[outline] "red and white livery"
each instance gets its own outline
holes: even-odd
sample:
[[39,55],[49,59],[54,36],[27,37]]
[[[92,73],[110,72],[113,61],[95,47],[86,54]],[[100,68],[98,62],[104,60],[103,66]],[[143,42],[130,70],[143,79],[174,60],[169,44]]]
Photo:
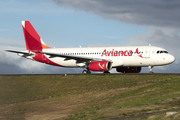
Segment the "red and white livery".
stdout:
[[165,49],[159,47],[149,46],[140,46],[118,47],[109,47],[75,48],[51,48],[46,45],[33,27],[29,21],[22,21],[22,25],[24,34],[25,41],[27,50],[23,51],[6,50],[9,52],[13,52],[16,53],[20,56],[24,57],[28,59],[35,60],[44,63],[57,66],[64,67],[81,67],[86,69],[82,72],[85,74],[90,73],[90,71],[97,71],[107,73],[113,68],[116,68],[117,72],[128,73],[137,73],[141,72],[141,67],[149,67],[151,73],[152,71],[153,73],[152,68],[155,66],[160,66],[169,64],[174,62],[175,60],[174,56],[170,55]]

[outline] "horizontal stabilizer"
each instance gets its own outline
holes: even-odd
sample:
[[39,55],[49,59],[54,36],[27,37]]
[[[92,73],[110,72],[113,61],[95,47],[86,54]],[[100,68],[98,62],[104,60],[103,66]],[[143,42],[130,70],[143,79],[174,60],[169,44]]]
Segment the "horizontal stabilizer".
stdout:
[[5,50],[8,52],[10,52],[22,54],[31,55],[31,53],[19,51],[9,50]]

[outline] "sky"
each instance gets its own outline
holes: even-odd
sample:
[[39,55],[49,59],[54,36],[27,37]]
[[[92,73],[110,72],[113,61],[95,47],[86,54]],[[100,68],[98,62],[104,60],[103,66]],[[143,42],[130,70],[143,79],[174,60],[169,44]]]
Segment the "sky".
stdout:
[[[48,65],[33,61],[17,56],[16,54],[5,52],[5,50],[26,50],[21,21],[27,20],[30,21],[38,33],[46,44],[51,47],[61,48],[68,47],[80,47],[124,46],[149,45],[161,47],[167,50],[171,54],[176,57],[176,61],[169,65],[156,67],[152,68],[155,73],[179,73],[180,59],[179,53],[180,37],[180,6],[180,0],[153,0],[149,1],[143,0],[74,0],[0,0],[0,70],[0,74],[47,74],[70,73],[82,73],[83,68],[65,68]],[[142,69],[142,73],[148,73],[149,69],[145,67]],[[115,68],[110,72],[116,73]]]

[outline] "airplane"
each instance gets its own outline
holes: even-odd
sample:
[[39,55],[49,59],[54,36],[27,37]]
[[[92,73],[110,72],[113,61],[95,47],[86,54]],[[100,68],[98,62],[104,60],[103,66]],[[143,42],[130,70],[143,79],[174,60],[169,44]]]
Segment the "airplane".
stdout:
[[149,67],[150,73],[153,73],[153,67],[156,66],[160,66],[170,64],[174,62],[175,61],[175,57],[167,52],[166,50],[162,48],[149,45],[150,46],[134,46],[112,47],[91,47],[69,48],[51,48],[45,44],[34,28],[29,21],[22,21],[22,26],[27,50],[21,51],[10,50],[6,50],[6,51],[16,53],[20,56],[25,58],[52,65],[62,67],[66,67],[73,68],[80,67],[84,69],[82,73],[83,74],[90,74],[92,70],[93,71],[101,72],[106,73],[110,73],[111,68],[116,68],[117,73],[118,72],[127,73],[140,73],[142,67]]

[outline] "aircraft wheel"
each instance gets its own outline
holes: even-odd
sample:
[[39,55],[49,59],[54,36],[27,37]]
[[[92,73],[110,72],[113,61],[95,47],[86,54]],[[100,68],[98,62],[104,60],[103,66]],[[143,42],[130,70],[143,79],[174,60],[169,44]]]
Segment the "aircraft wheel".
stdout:
[[104,74],[110,74],[110,72],[108,71],[104,71]]
[[85,70],[81,73],[84,74],[90,74],[92,73],[88,70]]
[[153,72],[153,67],[155,66],[149,66],[150,74],[154,73]]
[[87,74],[87,70],[85,70],[81,73],[83,74]]

